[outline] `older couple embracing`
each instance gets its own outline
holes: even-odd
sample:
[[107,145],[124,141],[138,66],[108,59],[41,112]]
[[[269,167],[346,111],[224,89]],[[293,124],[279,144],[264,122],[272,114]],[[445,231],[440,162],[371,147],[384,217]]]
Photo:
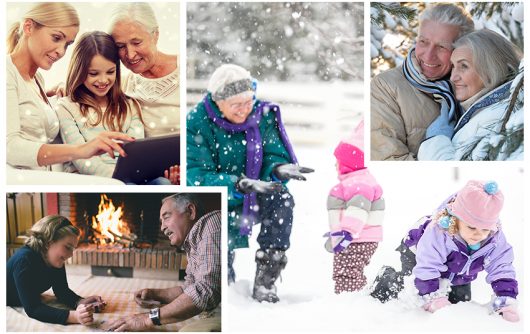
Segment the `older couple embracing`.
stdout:
[[474,24],[469,14],[455,4],[435,4],[430,6],[421,14],[416,44],[409,53],[403,65],[376,76],[371,83],[371,158],[375,160],[521,160],[523,153],[522,143],[514,147],[511,134],[522,133],[522,128],[510,127],[514,122],[508,122],[509,118],[515,119],[523,113],[522,68],[522,54],[514,44],[495,32],[485,29],[474,31]]
[[[79,31],[80,19],[74,7],[66,3],[38,3],[31,7],[19,22],[14,23],[8,33],[7,44],[7,165],[19,169],[62,170],[64,163],[97,157],[107,153],[115,163],[114,154],[126,155],[119,143],[134,141],[133,137],[154,136],[179,132],[179,102],[177,56],[163,53],[157,47],[159,34],[157,21],[152,9],[147,3],[130,3],[118,5],[111,15],[109,33],[93,32],[84,34],[76,47],[76,51],[83,51],[82,43],[96,45],[92,57],[87,59],[83,67],[79,67],[80,57],[71,60],[66,91],[73,94],[61,99],[61,106],[77,106],[67,110],[79,127],[79,141],[67,142],[72,129],[63,130],[60,117],[48,98],[58,93],[56,88],[46,89],[43,77],[39,70],[48,70],[65,55],[66,50],[74,41]],[[141,133],[131,133],[124,128],[136,116],[141,124]],[[132,71],[121,86],[119,75],[120,62]],[[101,50],[100,45],[109,40],[115,42],[109,47],[110,51]],[[174,174],[179,172],[177,168],[167,172],[166,176],[174,182]],[[89,136],[84,132],[86,124],[92,131]],[[105,113],[118,116],[105,118]],[[74,118],[78,110],[82,117]],[[81,74],[72,69],[81,68]],[[59,131],[64,142],[60,141]]]

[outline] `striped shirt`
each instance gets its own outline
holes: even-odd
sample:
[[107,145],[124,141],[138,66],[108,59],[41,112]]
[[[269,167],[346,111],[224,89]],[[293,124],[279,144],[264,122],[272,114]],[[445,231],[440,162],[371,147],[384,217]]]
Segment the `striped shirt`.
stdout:
[[196,307],[203,311],[215,309],[221,300],[221,211],[217,210],[206,214],[199,219],[194,225],[188,234],[183,244],[183,248],[186,253],[188,262],[186,269],[186,276],[183,289],[184,293],[190,297]]

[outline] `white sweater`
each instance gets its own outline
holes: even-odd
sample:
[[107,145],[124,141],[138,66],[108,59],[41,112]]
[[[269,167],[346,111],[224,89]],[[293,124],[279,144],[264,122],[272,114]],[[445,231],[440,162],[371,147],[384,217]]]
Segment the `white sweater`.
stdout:
[[145,78],[140,75],[131,72],[124,83],[124,92],[129,96],[134,98],[139,101],[142,107],[142,116],[145,123],[145,137],[152,137],[180,133],[180,107],[179,84],[179,71],[178,66],[174,71],[164,77],[152,79],[150,78]]
[[[7,130],[7,140],[6,154],[7,164],[13,167],[28,169],[38,169],[42,170],[51,169],[51,166],[38,167],[37,157],[41,146],[46,143],[53,143],[57,138],[59,131],[59,124],[56,113],[52,108],[37,91],[34,82],[24,80],[16,67],[13,63],[11,57],[7,55],[6,60],[7,92],[6,96]],[[44,90],[44,81],[41,74],[37,72],[35,79]],[[60,165],[55,166],[60,169]]]
[[[68,97],[64,97],[59,100],[57,108],[57,113],[59,117],[61,137],[65,144],[82,144],[89,141],[98,136],[98,134],[104,131],[109,131],[101,123],[95,127],[87,125],[97,118],[94,109],[89,109],[89,115],[85,118],[80,111],[80,105],[74,102]],[[117,158],[111,159],[109,155],[105,154],[92,157],[88,159],[79,159],[73,161],[75,168],[82,174],[112,177],[117,160]],[[138,106],[129,98],[128,102],[130,109],[123,126],[123,132],[137,139],[144,138],[144,128],[138,116]]]

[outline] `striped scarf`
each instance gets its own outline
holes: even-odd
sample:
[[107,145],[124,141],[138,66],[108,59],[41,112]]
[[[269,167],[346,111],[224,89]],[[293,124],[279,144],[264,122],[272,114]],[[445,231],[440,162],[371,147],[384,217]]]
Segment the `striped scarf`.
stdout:
[[414,51],[416,50],[414,46],[409,52],[403,64],[403,72],[406,78],[414,87],[423,92],[428,94],[432,94],[436,102],[440,104],[442,110],[448,110],[449,120],[453,120],[457,121],[462,115],[462,109],[459,103],[454,96],[453,89],[449,80],[428,81],[418,70],[415,63],[416,59]]

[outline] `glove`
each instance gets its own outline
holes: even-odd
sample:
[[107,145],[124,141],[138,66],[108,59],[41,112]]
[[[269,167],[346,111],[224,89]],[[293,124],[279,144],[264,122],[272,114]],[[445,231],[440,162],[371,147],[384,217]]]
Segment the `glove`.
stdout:
[[[437,297],[432,299],[428,299],[422,307],[426,311],[433,313],[444,307],[445,307],[451,304],[449,301],[447,296],[443,296],[441,297]],[[426,299],[425,297],[424,300]]]
[[262,193],[269,193],[280,192],[284,186],[279,182],[269,182],[247,178],[246,176],[241,176],[236,183],[236,187],[237,191],[244,194],[248,194],[253,192]]
[[274,167],[273,173],[278,179],[283,180],[293,179],[297,180],[301,180],[305,181],[307,179],[301,173],[309,173],[314,172],[314,169],[293,164],[281,164]]
[[490,305],[490,312],[491,314],[495,313],[499,314],[506,320],[512,322],[518,322],[520,319],[517,309],[517,303],[515,299],[511,297],[505,296],[494,296]]
[[442,105],[440,112],[440,116],[433,121],[429,126],[426,131],[426,138],[435,137],[433,136],[442,135],[446,136],[451,139],[454,133],[455,121],[449,121],[448,109],[446,105]]

